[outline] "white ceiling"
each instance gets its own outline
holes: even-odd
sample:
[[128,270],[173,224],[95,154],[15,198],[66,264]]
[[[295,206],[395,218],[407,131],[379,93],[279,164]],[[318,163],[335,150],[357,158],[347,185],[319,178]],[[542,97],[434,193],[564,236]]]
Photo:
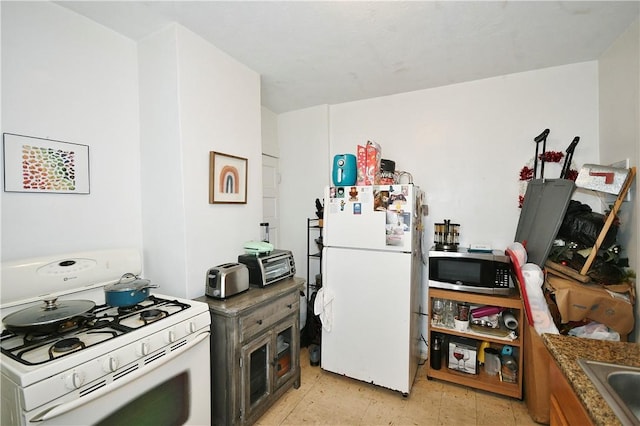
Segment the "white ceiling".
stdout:
[[597,59],[639,16],[640,1],[630,1],[367,1],[60,1],[56,3],[73,10],[134,40],[138,40],[174,21],[181,24],[262,75],[262,105],[278,113],[324,104],[332,104],[440,86],[542,68]]

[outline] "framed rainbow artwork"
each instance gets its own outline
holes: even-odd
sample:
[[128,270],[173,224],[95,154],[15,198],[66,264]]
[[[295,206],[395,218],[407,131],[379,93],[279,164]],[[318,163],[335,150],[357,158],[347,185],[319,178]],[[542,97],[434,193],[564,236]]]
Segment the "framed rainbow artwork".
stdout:
[[210,153],[209,190],[209,204],[221,203],[232,204],[247,204],[247,170],[248,160],[244,158],[212,151]]

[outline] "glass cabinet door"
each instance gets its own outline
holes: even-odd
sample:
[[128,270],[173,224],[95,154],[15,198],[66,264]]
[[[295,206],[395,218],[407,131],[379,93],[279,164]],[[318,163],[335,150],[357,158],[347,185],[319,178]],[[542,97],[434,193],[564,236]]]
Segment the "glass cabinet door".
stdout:
[[296,365],[300,362],[297,358],[299,352],[294,350],[299,343],[297,337],[299,335],[297,318],[293,317],[283,323],[275,329],[275,347],[274,370],[275,376],[274,381],[276,390],[279,387],[281,382],[287,381],[292,374],[296,371]]
[[242,423],[250,418],[264,403],[268,403],[270,397],[294,375],[298,373],[299,359],[299,334],[299,328],[298,315],[291,315],[282,321],[266,334],[250,342],[242,348],[242,401],[241,408]]
[[261,404],[270,395],[272,386],[272,333],[267,333],[266,335],[249,343],[242,348],[242,413],[243,419],[248,418],[253,410]]

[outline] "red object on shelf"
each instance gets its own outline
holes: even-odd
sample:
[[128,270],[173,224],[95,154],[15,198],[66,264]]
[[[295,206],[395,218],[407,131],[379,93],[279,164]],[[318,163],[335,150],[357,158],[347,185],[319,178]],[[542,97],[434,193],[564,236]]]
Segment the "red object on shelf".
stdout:
[[493,306],[483,306],[471,310],[471,313],[474,318],[477,318],[485,316],[495,315],[505,310],[505,308]]
[[522,274],[521,266],[514,252],[508,248],[505,251],[509,256],[514,267],[519,285],[525,309],[528,324],[533,327],[533,319],[531,310],[527,294],[526,288],[526,284],[524,278]]

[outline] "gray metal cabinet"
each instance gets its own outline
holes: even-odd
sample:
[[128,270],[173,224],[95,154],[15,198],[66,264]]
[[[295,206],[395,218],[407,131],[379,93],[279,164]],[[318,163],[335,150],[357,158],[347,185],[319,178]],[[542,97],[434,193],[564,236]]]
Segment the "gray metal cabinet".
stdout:
[[304,288],[305,280],[295,277],[261,288],[252,288],[242,294],[231,297],[226,300],[217,300],[203,296],[195,300],[208,303],[212,319],[211,330],[211,393],[212,423],[216,425],[242,425],[253,424],[285,392],[291,387],[298,388],[300,383],[299,341],[300,337],[299,322],[300,291]]

